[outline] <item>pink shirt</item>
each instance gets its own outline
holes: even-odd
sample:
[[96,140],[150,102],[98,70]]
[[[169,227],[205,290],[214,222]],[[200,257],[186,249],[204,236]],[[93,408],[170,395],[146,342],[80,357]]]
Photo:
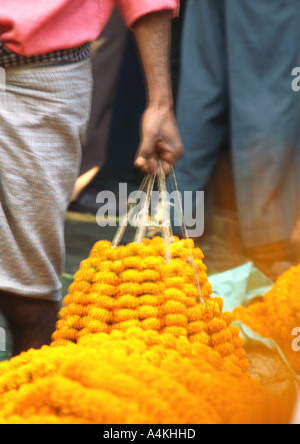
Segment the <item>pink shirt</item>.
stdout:
[[172,10],[175,17],[179,11],[179,0],[0,0],[0,41],[10,49],[22,55],[29,56],[48,52],[60,49],[68,49],[96,39],[100,34],[108,20],[114,8],[118,3],[127,26],[131,27],[137,19],[149,13],[164,10]]

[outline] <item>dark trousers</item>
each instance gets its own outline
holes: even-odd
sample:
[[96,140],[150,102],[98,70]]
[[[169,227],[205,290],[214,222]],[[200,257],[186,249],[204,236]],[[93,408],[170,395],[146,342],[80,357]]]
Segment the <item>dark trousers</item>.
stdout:
[[292,91],[292,69],[300,65],[300,35],[299,31],[300,5],[299,0],[237,0],[189,0],[186,7],[182,46],[181,70],[177,112],[179,126],[185,147],[185,154],[178,164],[177,177],[181,191],[204,191],[220,156],[224,138],[229,130],[233,164],[235,189],[242,236],[246,247],[253,247],[288,240],[298,214],[297,209],[299,202],[299,153],[298,149],[300,124],[300,94]]
[[127,31],[118,10],[115,10],[108,24],[99,38],[94,44],[94,51],[92,59],[93,75],[94,84],[92,105],[89,126],[85,142],[82,148],[82,161],[80,175],[95,167],[102,167],[105,162],[107,149],[107,145],[111,120],[115,103],[120,71],[125,49],[127,36]]

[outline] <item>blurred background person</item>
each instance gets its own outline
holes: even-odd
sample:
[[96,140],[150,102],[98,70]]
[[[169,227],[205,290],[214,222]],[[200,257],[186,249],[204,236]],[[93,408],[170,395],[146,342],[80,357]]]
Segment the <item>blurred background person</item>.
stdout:
[[116,101],[116,97],[121,67],[126,45],[128,30],[123,21],[119,8],[116,8],[113,13],[108,23],[99,37],[92,45],[92,59],[93,87],[92,105],[88,130],[86,137],[82,146],[82,161],[78,179],[76,183],[72,199],[75,202],[84,188],[95,176],[105,163],[108,137],[114,106]]
[[205,190],[218,161],[228,133],[231,151],[236,202],[242,240],[246,255],[263,271],[273,278],[292,264],[295,258],[292,242],[292,231],[297,219],[297,179],[299,175],[297,168],[297,144],[299,140],[300,114],[300,96],[291,89],[291,71],[296,66],[300,66],[299,24],[300,14],[300,2],[296,0],[251,0],[226,0],[189,0],[186,7],[182,40],[181,71],[177,110],[177,117],[186,152],[178,164],[176,173],[180,191],[190,191]]
[[[107,134],[107,139],[103,140],[103,131],[94,131],[95,136],[93,147],[95,152],[94,156],[105,147],[105,160],[102,166],[93,179],[82,191],[77,200],[69,208],[74,211],[96,214],[100,205],[96,200],[99,192],[103,190],[113,191],[117,197],[119,190],[119,183],[127,183],[129,193],[138,189],[141,181],[141,173],[134,166],[134,160],[140,141],[140,136],[139,132],[140,120],[146,105],[146,95],[143,74],[137,48],[132,33],[129,31],[125,39],[125,49],[122,54],[122,61],[115,90],[115,99]],[[95,128],[100,127],[103,123],[100,119],[96,122],[92,114],[92,120],[96,123]],[[97,116],[100,106],[96,101],[94,112]],[[97,85],[95,85],[94,96],[97,97]]]

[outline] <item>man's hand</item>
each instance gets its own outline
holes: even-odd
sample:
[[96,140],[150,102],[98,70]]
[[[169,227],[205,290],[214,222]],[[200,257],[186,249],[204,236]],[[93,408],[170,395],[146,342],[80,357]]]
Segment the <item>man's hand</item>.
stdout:
[[136,156],[135,165],[146,173],[151,173],[157,169],[158,165],[158,160],[160,160],[164,171],[166,175],[169,175],[171,171],[171,165],[174,166],[183,153],[183,148],[176,122],[173,110],[163,108],[157,108],[149,106],[145,112],[142,121],[142,140]]
[[164,11],[147,15],[137,21],[134,27],[134,31],[143,63],[148,89],[148,105],[143,117],[141,124],[141,143],[137,153],[135,165],[140,168],[146,173],[151,173],[157,169],[158,163],[160,159],[166,176],[170,173],[171,165],[174,166],[183,153],[183,146],[175,118],[173,108],[173,99],[170,69],[171,16],[171,12]]

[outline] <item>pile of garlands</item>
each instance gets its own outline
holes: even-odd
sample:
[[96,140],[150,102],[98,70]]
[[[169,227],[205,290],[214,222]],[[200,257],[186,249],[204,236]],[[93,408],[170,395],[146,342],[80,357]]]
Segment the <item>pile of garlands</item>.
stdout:
[[[167,263],[165,259],[166,245],[162,238],[157,237],[151,240],[145,239],[142,244],[132,243],[126,246],[120,246],[114,249],[109,242],[101,241],[95,245],[88,260],[84,260],[65,300],[65,306],[60,313],[60,319],[53,337],[57,344],[64,344],[68,341],[77,342],[79,338],[90,333],[109,333],[113,330],[127,331],[130,327],[137,327],[143,330],[152,330],[161,333],[169,333],[177,337],[184,336],[191,342],[196,342],[207,345],[218,351],[222,357],[230,359],[244,371],[249,367],[242,340],[239,336],[239,329],[231,325],[233,318],[230,313],[222,313],[223,303],[222,298],[212,298],[212,287],[207,278],[207,269],[203,262],[204,257],[201,250],[195,248],[192,239],[181,240],[174,238],[174,243],[169,246],[171,250],[171,261]],[[198,301],[200,294],[194,279],[198,279],[202,303]]]
[[300,375],[300,357],[299,352],[294,351],[292,345],[293,338],[292,334],[295,328],[300,328],[300,265],[292,268],[281,276],[273,287],[266,294],[263,299],[256,302],[247,307],[239,307],[234,310],[234,317],[250,327],[254,331],[264,337],[273,339],[280,347],[296,373]]
[[[160,237],[152,240],[145,239],[142,244],[131,244],[114,248],[107,241],[97,243],[88,259],[82,263],[64,303],[51,346],[29,351],[0,365],[0,423],[9,424],[232,424],[286,424],[291,416],[295,393],[287,393],[279,397],[267,391],[262,385],[247,374],[248,363],[238,327],[232,325],[233,315],[224,312],[221,298],[212,298],[212,288],[208,281],[202,253],[190,239],[182,240],[177,239],[168,247]],[[171,261],[165,261],[166,248],[171,248]]]

